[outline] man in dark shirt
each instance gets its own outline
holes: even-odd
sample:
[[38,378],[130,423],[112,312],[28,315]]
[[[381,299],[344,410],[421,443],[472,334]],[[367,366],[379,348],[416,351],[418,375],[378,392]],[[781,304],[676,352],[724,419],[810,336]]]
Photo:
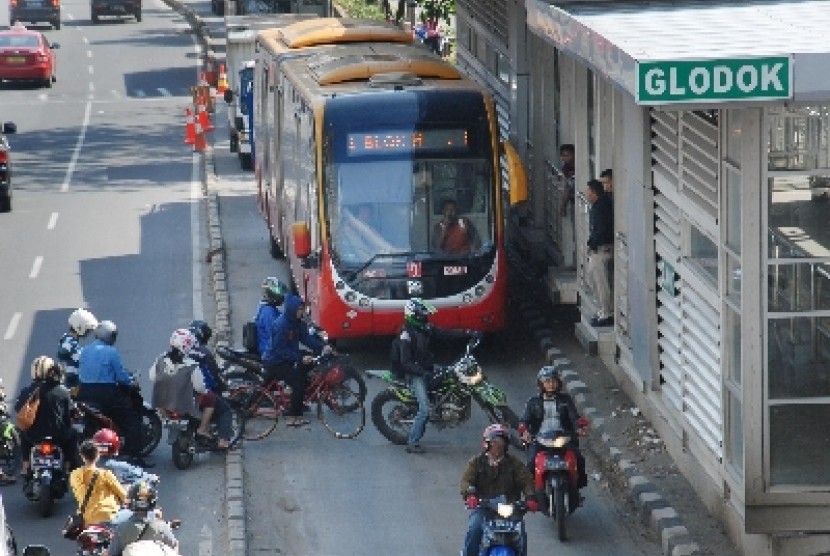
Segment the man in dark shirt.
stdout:
[[590,319],[590,324],[595,327],[611,326],[613,322],[613,307],[609,269],[611,260],[613,256],[614,222],[613,206],[610,195],[606,194],[602,183],[597,180],[589,180],[587,184],[586,197],[590,204],[589,215],[588,259],[586,271],[586,279],[589,286],[594,295],[598,309],[596,315]]

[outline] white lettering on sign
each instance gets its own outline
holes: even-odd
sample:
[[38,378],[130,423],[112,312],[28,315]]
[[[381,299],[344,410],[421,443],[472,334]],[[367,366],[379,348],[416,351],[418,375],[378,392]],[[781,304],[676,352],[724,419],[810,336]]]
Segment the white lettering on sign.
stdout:
[[467,266],[444,266],[444,275],[447,276],[463,275],[467,273]]
[[777,63],[770,67],[767,65],[763,65],[761,69],[761,88],[765,90],[772,88],[778,91],[783,91],[784,87],[781,81],[780,73],[783,68],[783,63]]
[[745,93],[749,93],[756,89],[758,82],[758,76],[757,69],[752,66],[742,66],[738,71],[736,77],[736,83],[739,89]]
[[680,87],[677,82],[678,80],[678,73],[677,68],[671,68],[669,73],[670,77],[670,94],[675,95],[683,95],[686,93],[686,89],[684,87]]
[[662,95],[665,91],[664,72],[658,68],[655,68],[648,70],[645,76],[645,83],[646,89],[649,95]]
[[713,92],[721,94],[728,92],[733,86],[733,75],[729,68],[725,66],[715,66],[713,70],[714,75]]
[[692,92],[699,95],[704,93],[709,89],[711,80],[710,79],[710,73],[703,68],[698,67],[693,69],[690,73],[689,80],[689,85]]

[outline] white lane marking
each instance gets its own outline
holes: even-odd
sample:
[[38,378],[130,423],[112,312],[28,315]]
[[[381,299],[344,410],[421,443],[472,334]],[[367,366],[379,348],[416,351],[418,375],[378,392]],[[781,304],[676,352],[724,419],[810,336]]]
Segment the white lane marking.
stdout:
[[44,258],[43,256],[36,256],[33,262],[32,268],[30,272],[29,277],[31,279],[37,278],[41,268]]
[[192,158],[191,187],[190,195],[191,199],[191,229],[193,298],[193,315],[196,320],[204,320],[204,310],[202,298],[202,261],[200,255],[200,225],[202,190],[202,182],[199,162],[200,155],[194,152]]
[[85,44],[89,44],[89,41],[87,37],[83,35],[82,40]]
[[22,317],[22,313],[16,311],[13,315],[6,330],[4,337],[4,340],[9,340],[13,338],[15,334],[17,328]]
[[94,83],[93,82],[89,82],[89,88],[90,92],[94,91],[95,89]]
[[87,53],[88,58],[92,58],[93,54],[91,50],[88,50]]
[[91,65],[89,65],[88,68],[88,72],[90,75],[94,74],[94,67]]
[[72,176],[84,142],[86,132],[89,125],[91,110],[91,102],[87,102],[86,106],[81,130],[69,164],[67,170],[67,172],[61,187],[61,192],[66,192],[68,191]]
[[199,546],[198,552],[199,556],[212,556],[213,552],[212,548],[213,544],[212,535],[211,529],[205,523],[202,528],[200,533]]
[[157,91],[163,96],[172,96],[172,95],[168,89],[159,87],[161,88],[157,88]]
[[59,214],[60,213],[54,212],[53,212],[50,217],[47,227],[48,230],[53,230],[56,226]]

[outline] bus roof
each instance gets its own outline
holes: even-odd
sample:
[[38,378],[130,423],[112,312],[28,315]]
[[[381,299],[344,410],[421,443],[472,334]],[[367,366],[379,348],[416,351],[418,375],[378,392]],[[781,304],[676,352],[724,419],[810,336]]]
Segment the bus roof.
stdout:
[[281,28],[274,28],[260,31],[259,35],[261,42],[267,43],[281,42],[285,48],[292,49],[314,46],[355,42],[412,43],[412,35],[400,28],[385,22],[372,20],[331,18],[316,18],[294,23]]
[[398,49],[394,52],[376,52],[372,51],[360,53],[351,52],[344,57],[336,57],[333,52],[327,52],[311,57],[307,63],[312,76],[322,86],[353,81],[367,80],[377,75],[399,73],[421,78],[452,79],[462,78],[457,69],[438,58],[419,49],[408,48]]

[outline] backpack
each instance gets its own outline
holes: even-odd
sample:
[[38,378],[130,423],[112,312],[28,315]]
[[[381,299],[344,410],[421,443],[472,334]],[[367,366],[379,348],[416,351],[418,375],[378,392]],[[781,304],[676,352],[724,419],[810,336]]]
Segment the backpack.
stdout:
[[245,350],[251,353],[259,353],[257,326],[255,320],[244,323],[242,331],[243,341],[243,346]]
[[26,431],[32,427],[35,422],[40,402],[40,388],[36,387],[18,412],[16,418],[18,428],[23,431]]
[[405,378],[405,373],[401,359],[401,340],[399,335],[392,340],[390,348],[390,365],[392,374],[399,379]]

